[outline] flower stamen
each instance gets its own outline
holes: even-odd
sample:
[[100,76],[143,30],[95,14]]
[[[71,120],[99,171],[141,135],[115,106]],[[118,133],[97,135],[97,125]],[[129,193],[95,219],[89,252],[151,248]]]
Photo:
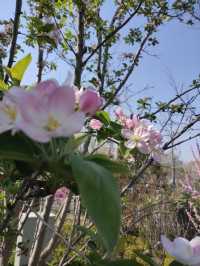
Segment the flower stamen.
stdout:
[[61,126],[60,124],[54,117],[50,116],[48,119],[47,125],[45,127],[46,130],[51,132],[54,131]]
[[17,113],[15,108],[11,106],[7,105],[6,104],[3,108],[3,110],[13,122],[14,121],[16,120]]

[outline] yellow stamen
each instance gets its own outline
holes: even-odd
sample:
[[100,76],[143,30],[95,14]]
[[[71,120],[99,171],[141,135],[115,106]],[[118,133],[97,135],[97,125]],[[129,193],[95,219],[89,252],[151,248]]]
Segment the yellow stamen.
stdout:
[[141,137],[136,135],[133,135],[131,139],[132,139],[132,141],[136,142],[136,143],[140,141],[141,139]]
[[17,113],[15,108],[11,106],[7,105],[6,104],[3,108],[3,111],[8,115],[11,120],[15,121],[16,119]]
[[53,131],[57,129],[59,126],[60,128],[60,124],[54,117],[50,116],[48,120],[48,122],[46,126],[45,127],[46,130],[49,131]]

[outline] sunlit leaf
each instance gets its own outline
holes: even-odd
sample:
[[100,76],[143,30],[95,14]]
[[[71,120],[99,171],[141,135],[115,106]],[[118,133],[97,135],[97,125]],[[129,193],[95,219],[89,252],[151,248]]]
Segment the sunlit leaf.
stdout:
[[128,165],[121,161],[112,160],[107,157],[106,155],[100,154],[96,154],[94,155],[90,155],[86,158],[89,160],[95,162],[100,165],[107,169],[113,173],[123,174],[127,174],[129,171]]
[[3,91],[7,90],[8,89],[8,85],[2,80],[0,80],[0,90]]
[[85,160],[77,155],[73,155],[71,159],[72,170],[75,179],[78,185],[80,191],[81,197],[85,206],[88,210],[88,214],[90,215],[96,226],[104,245],[108,251],[112,250],[116,244],[118,239],[120,227],[120,217],[121,213],[120,202],[120,196],[118,188],[115,179],[109,171],[101,166],[93,162]]
[[22,79],[24,75],[24,74],[28,67],[32,59],[32,58],[31,54],[29,54],[23,58],[16,63],[12,68],[8,68],[7,66],[6,71],[12,79],[13,80],[20,82]]

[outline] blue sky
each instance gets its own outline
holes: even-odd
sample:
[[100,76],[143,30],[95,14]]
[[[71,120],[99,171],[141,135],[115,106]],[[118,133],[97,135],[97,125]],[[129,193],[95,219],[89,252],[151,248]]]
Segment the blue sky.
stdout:
[[[144,93],[137,96],[139,97],[148,96],[153,97],[154,100],[159,100],[166,101],[175,95],[174,87],[170,85],[173,79],[178,87],[189,85],[193,79],[197,77],[200,72],[200,24],[192,27],[173,21],[161,26],[157,35],[160,43],[154,48],[150,50],[151,53],[156,55],[157,57],[145,55],[142,60],[139,66],[131,77],[131,82],[133,85],[133,90],[138,91],[147,86],[150,88]],[[0,19],[5,19],[14,16],[15,0],[6,0],[3,5],[1,5]],[[58,69],[55,73],[51,73],[51,77],[57,78],[61,83],[65,79],[68,68],[67,64],[62,62],[63,63],[59,63]],[[34,52],[33,55],[34,60],[30,68],[25,77],[24,82],[29,84],[34,81],[35,77],[34,78],[35,68],[34,63],[38,55]],[[187,144],[182,147],[181,152],[182,153],[181,158],[188,161],[192,155],[190,150],[191,144]],[[111,1],[108,1],[105,11],[105,17],[109,17],[113,11]],[[128,26],[134,26],[135,21],[133,21]],[[25,52],[26,54],[33,51],[31,49]]]

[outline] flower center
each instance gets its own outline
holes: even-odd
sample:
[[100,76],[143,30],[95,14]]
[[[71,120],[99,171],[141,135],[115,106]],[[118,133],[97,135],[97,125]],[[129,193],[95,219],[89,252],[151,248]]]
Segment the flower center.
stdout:
[[141,138],[141,137],[137,135],[134,135],[131,137],[132,141],[137,143],[140,142]]
[[3,111],[9,116],[10,120],[15,121],[16,119],[17,113],[15,108],[11,106],[7,105],[6,104],[3,108]]
[[47,125],[45,127],[46,130],[51,132],[52,131],[56,130],[59,126],[60,128],[60,124],[54,117],[50,116],[48,120]]

